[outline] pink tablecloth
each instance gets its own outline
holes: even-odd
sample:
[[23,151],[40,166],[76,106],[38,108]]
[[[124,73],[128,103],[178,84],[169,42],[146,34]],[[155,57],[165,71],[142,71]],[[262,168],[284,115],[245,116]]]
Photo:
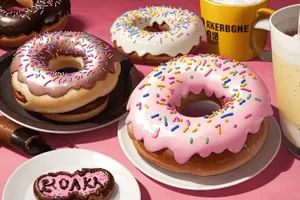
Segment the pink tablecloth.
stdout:
[[[224,189],[209,191],[187,191],[166,186],[146,176],[133,166],[123,153],[118,142],[117,135],[117,122],[107,127],[92,132],[75,135],[68,135],[60,136],[47,134],[43,134],[51,146],[55,148],[70,148],[75,147],[87,149],[103,153],[117,160],[130,170],[138,181],[141,189],[143,200],[155,199],[209,199],[236,200],[247,199],[280,200],[284,199],[291,200],[300,200],[300,191],[298,183],[300,175],[300,162],[292,157],[283,145],[282,145],[279,153],[271,165],[260,174],[252,179],[239,185]],[[199,0],[187,0],[183,1],[173,0],[109,0],[107,1],[93,0],[88,1],[72,0],[72,14],[67,29],[70,30],[85,31],[91,33],[104,39],[110,42],[110,35],[109,30],[115,18],[125,11],[148,5],[171,5],[177,7],[184,7],[200,15]],[[6,147],[0,147],[0,193],[1,195],[5,184],[12,172],[24,162],[29,159],[21,155]],[[251,69],[255,71],[263,79],[271,93],[272,99],[272,103],[276,108],[276,98],[275,96],[272,63],[259,61],[249,61],[247,63]],[[271,7],[276,9],[293,4],[300,3],[300,0],[271,0]],[[143,66],[137,66],[142,73],[145,74],[150,73],[151,67]],[[267,48],[270,48],[270,43],[268,42]],[[1,54],[6,53],[2,49]]]

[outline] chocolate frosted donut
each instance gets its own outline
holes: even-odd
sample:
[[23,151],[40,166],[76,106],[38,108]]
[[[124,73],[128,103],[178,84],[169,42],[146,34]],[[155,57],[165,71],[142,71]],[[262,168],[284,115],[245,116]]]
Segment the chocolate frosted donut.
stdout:
[[[115,51],[108,43],[92,35],[81,32],[54,32],[43,34],[29,41],[18,49],[11,64],[10,69],[12,76],[12,84],[17,102],[25,109],[37,112],[42,113],[48,118],[64,122],[67,114],[77,115],[66,121],[81,121],[82,117],[77,117],[88,112],[93,112],[93,116],[97,115],[106,107],[108,97],[100,101],[99,98],[107,96],[114,88],[117,83],[120,70],[120,64]],[[93,102],[98,106],[87,106],[94,109],[84,109],[84,112],[70,112]],[[72,73],[64,70],[65,68],[72,69]],[[59,115],[59,120],[57,118],[57,114],[68,113],[63,115]],[[91,118],[88,114],[84,119]],[[99,112],[95,112],[98,108]]]
[[[42,33],[48,31],[57,31],[62,30],[67,22],[67,15],[70,14],[70,0],[33,0],[32,2],[32,6],[25,8],[21,10],[9,9],[9,7],[16,6],[26,6],[32,0],[24,1],[19,1],[15,2],[7,0],[2,0],[0,3],[0,45],[11,47],[17,47],[21,45],[38,33]],[[22,3],[23,5],[19,5]]]

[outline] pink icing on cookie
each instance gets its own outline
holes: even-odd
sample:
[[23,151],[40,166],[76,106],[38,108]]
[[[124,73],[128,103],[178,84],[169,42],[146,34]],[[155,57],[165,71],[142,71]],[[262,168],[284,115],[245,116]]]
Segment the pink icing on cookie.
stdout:
[[[193,154],[198,154],[202,157],[206,157],[213,153],[220,153],[227,149],[234,153],[239,152],[243,147],[247,138],[247,133],[256,133],[259,129],[264,118],[272,115],[273,111],[270,102],[270,97],[267,88],[261,79],[244,64],[222,57],[216,55],[200,54],[197,56],[183,56],[162,64],[147,76],[136,88],[132,94],[127,105],[127,110],[129,110],[129,114],[126,121],[131,122],[134,136],[137,140],[143,140],[146,149],[150,152],[154,152],[166,148],[170,149],[174,154],[175,159],[178,163],[182,164],[188,161]],[[181,114],[176,111],[176,106],[180,106],[181,99],[186,97],[191,92],[198,95],[203,89],[208,97],[215,94],[217,98],[225,97],[226,103],[222,108],[214,112],[210,116],[198,117],[188,117]],[[156,138],[156,133],[159,128],[159,133]],[[161,98],[167,99],[163,102]],[[161,117],[164,120],[157,120]]]
[[97,171],[93,172],[87,172],[83,174],[75,173],[75,175],[61,174],[49,174],[39,179],[37,185],[38,185],[38,189],[44,196],[48,196],[52,197],[57,196],[62,197],[66,197],[75,192],[79,192],[81,196],[87,195],[91,193],[95,193],[99,188],[103,188],[110,180],[109,175],[103,171]]

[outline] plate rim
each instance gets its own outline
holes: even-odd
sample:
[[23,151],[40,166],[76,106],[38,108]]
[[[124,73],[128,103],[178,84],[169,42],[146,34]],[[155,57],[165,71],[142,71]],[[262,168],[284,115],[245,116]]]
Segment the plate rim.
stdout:
[[274,116],[272,116],[271,119],[280,132],[279,136],[277,148],[275,150],[273,155],[272,156],[265,165],[261,169],[254,173],[249,177],[244,177],[241,179],[231,182],[231,184],[226,184],[218,185],[218,187],[214,186],[207,187],[200,189],[198,188],[200,187],[185,187],[184,185],[180,186],[176,185],[171,182],[167,182],[161,180],[163,179],[156,179],[155,174],[154,176],[138,164],[137,163],[127,151],[125,146],[127,146],[122,143],[122,137],[126,137],[121,134],[122,127],[126,125],[125,122],[125,118],[120,120],[118,123],[118,140],[120,144],[121,148],[123,152],[131,163],[140,171],[144,174],[152,179],[157,181],[165,185],[172,186],[172,187],[186,190],[195,191],[210,191],[231,187],[240,184],[253,178],[265,170],[271,163],[275,158],[279,152],[282,141],[281,128]]
[[69,131],[51,130],[40,128],[35,127],[19,121],[10,116],[5,113],[0,109],[0,113],[7,118],[16,123],[24,127],[37,131],[47,133],[62,135],[67,134],[75,134],[82,133],[99,129],[105,127],[114,123],[118,121],[126,115],[128,114],[126,113],[125,113],[111,121],[100,125],[96,126],[90,128],[80,129]]
[[[42,127],[35,127],[34,125],[35,121],[21,115],[19,116],[24,119],[23,121],[13,116],[16,115],[20,115],[16,112],[15,112],[0,99],[0,103],[1,107],[0,110],[0,114],[1,114],[12,121],[24,127],[37,131],[46,133],[57,134],[75,134],[96,130],[105,127],[114,123],[118,121],[127,114],[126,105],[130,97],[130,95],[129,95],[127,99],[124,103],[123,107],[120,107],[122,111],[121,112],[119,116],[112,120],[102,124],[95,124],[91,126],[86,128],[85,127],[77,129],[65,130],[53,129],[48,129],[48,128],[43,126],[42,124]],[[124,62],[128,61],[132,64],[132,68],[129,70],[128,74],[131,78],[131,83],[130,94],[132,93],[132,92],[141,80],[141,78],[138,73],[138,70],[134,64],[130,60],[126,59],[120,59],[120,62]],[[13,55],[16,50],[11,50],[0,56],[0,63],[2,62],[9,57]],[[30,124],[26,123],[26,120],[30,120],[34,124]],[[62,124],[58,126],[64,126],[64,124]],[[43,122],[36,122],[40,124]],[[55,122],[52,123],[55,124]]]
[[98,154],[98,155],[107,158],[105,159],[110,159],[117,163],[124,168],[122,169],[126,171],[127,171],[129,175],[131,175],[135,183],[136,188],[138,193],[137,195],[141,200],[141,190],[137,181],[137,180],[131,172],[123,165],[118,161],[112,158],[111,157],[101,153],[87,149],[68,148],[64,148],[62,149],[54,150],[40,154],[30,159],[29,159],[16,168],[7,180],[3,189],[2,195],[2,199],[5,200],[4,197],[6,196],[4,196],[8,186],[8,184],[15,175],[20,169],[26,165],[31,162],[34,162],[34,160],[38,159],[41,157],[42,157],[47,154],[55,153],[59,153],[63,151],[84,151],[88,153]]

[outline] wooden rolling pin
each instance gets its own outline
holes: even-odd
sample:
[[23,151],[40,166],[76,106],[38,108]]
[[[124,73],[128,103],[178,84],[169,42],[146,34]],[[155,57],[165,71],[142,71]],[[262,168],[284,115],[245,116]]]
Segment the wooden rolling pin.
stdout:
[[44,152],[52,150],[51,148],[40,135],[39,133],[30,129],[21,126],[4,117],[5,116],[0,116],[0,144],[5,144],[10,146],[26,154],[32,155],[36,155]]

